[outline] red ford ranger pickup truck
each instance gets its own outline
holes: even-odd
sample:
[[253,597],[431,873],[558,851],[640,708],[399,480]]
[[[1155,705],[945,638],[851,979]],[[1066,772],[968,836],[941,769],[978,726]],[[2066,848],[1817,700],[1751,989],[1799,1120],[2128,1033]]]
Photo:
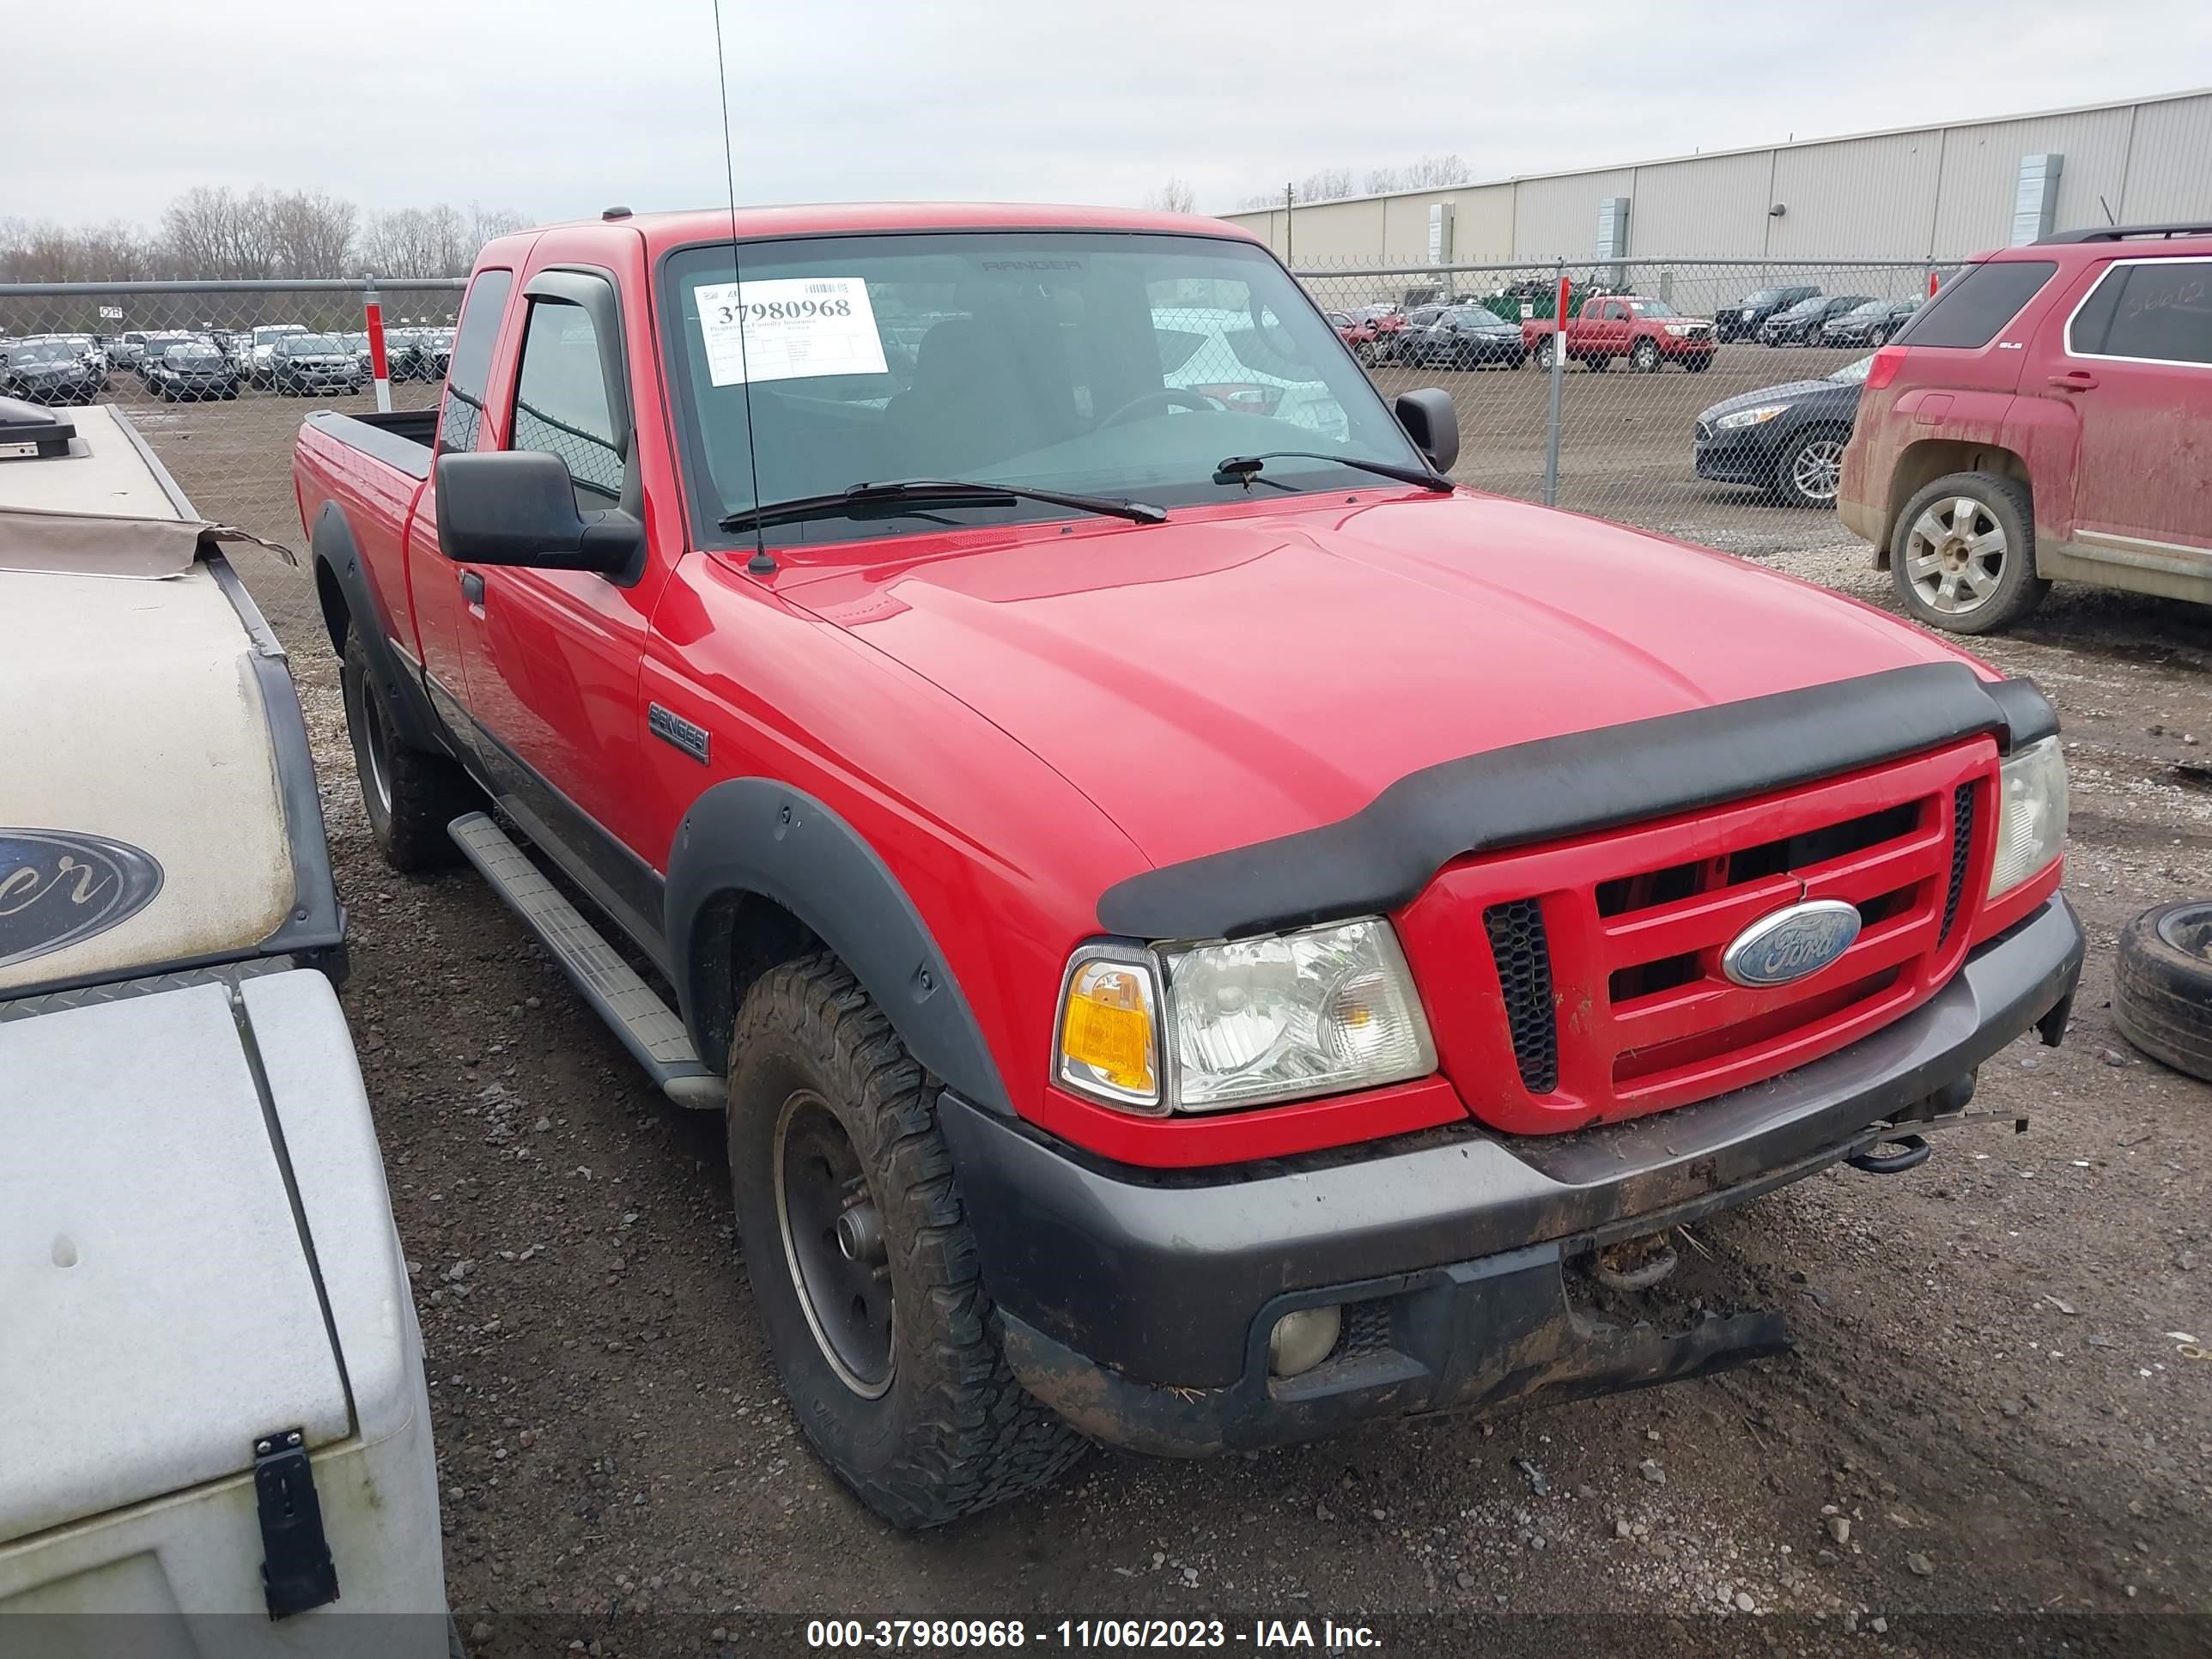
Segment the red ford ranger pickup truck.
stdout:
[[[1654,372],[1671,362],[1694,374],[1709,368],[1717,349],[1714,325],[1710,319],[1686,318],[1666,301],[1629,295],[1587,299],[1566,321],[1565,337],[1569,358],[1594,371],[1603,371],[1614,357],[1625,357],[1638,372]],[[1553,318],[1528,318],[1522,322],[1524,340],[1534,352],[1539,369],[1550,370],[1559,333]]]
[[1441,392],[1381,399],[1321,313],[1262,244],[1215,222],[1088,209],[893,205],[626,216],[503,236],[485,246],[465,295],[441,409],[366,420],[317,413],[299,434],[294,472],[373,826],[400,870],[465,852],[674,1101],[726,1112],[735,1206],[758,1310],[803,1430],[839,1475],[895,1523],[938,1523],[1048,1480],[1092,1439],[1175,1455],[1297,1439],[1376,1416],[1513,1406],[1695,1376],[1787,1346],[1780,1315],[1753,1310],[1680,1328],[1593,1313],[1593,1273],[1621,1292],[1663,1273],[1674,1226],[1845,1160],[1886,1173],[1925,1158],[1929,1128],[1960,1118],[1981,1061],[2028,1030],[2060,1040],[2083,952],[2060,882],[2066,779],[2046,700],[1907,624],[1725,556],[1454,486],[1458,427]]

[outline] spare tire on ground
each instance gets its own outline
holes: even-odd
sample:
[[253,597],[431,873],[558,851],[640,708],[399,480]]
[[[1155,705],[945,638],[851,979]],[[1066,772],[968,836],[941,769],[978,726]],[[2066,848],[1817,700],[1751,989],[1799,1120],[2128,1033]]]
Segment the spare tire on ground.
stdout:
[[2116,1024],[2130,1042],[2150,1056],[2191,1076],[2212,1081],[2212,898],[2169,903],[2142,913],[2123,930],[2118,943],[2113,1009]]

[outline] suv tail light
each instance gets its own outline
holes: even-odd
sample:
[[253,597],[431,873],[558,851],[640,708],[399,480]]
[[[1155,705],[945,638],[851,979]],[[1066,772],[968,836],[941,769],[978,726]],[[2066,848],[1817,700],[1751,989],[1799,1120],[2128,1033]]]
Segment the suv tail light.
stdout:
[[1910,349],[1902,344],[1889,344],[1882,347],[1875,353],[1864,383],[1866,391],[1878,391],[1887,388],[1895,379]]

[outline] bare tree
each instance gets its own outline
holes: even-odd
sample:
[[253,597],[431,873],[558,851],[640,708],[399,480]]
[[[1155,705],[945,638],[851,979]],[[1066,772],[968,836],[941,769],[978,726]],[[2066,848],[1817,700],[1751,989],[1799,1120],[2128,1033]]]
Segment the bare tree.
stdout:
[[164,212],[160,236],[164,258],[181,272],[207,277],[257,279],[276,275],[280,260],[275,229],[275,199],[264,189],[239,197],[225,187],[197,186],[173,202]]
[[1297,185],[1296,199],[1301,203],[1320,202],[1348,197],[1353,193],[1352,173],[1349,167],[1331,167],[1310,173]]
[[465,213],[445,204],[373,215],[364,226],[358,208],[321,191],[254,190],[245,193],[203,185],[172,200],[153,236],[122,221],[76,227],[15,219],[0,220],[0,280],[40,283],[177,277],[221,280],[345,277],[368,270],[397,278],[465,275],[484,241],[528,225],[528,216],[512,208],[472,203]]
[[1189,184],[1179,177],[1171,177],[1160,187],[1147,193],[1144,204],[1148,208],[1168,213],[1189,214],[1196,210],[1195,192]]
[[1442,156],[1429,156],[1404,166],[1369,169],[1364,177],[1365,193],[1378,194],[1443,187],[1468,182],[1473,175],[1466,161],[1455,153]]
[[281,275],[313,278],[337,278],[352,273],[351,256],[357,210],[352,204],[337,200],[322,192],[289,191],[269,198],[269,228]]
[[511,207],[486,207],[483,204],[471,202],[468,212],[468,236],[471,243],[469,262],[472,266],[476,252],[487,242],[497,237],[526,228],[531,222],[529,216]]
[[131,280],[153,275],[155,262],[143,234],[121,221],[78,228],[15,220],[0,222],[0,280],[41,283],[82,281]]

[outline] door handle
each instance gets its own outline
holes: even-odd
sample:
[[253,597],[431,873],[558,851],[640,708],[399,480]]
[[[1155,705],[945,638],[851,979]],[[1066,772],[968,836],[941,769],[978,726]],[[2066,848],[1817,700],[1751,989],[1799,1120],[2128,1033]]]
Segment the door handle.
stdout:
[[2075,391],[2093,389],[2099,384],[2096,376],[2088,371],[2075,369],[2049,376],[2049,383],[2061,389]]
[[465,599],[471,605],[482,605],[484,601],[486,590],[483,577],[473,571],[463,571],[459,575],[459,586]]

